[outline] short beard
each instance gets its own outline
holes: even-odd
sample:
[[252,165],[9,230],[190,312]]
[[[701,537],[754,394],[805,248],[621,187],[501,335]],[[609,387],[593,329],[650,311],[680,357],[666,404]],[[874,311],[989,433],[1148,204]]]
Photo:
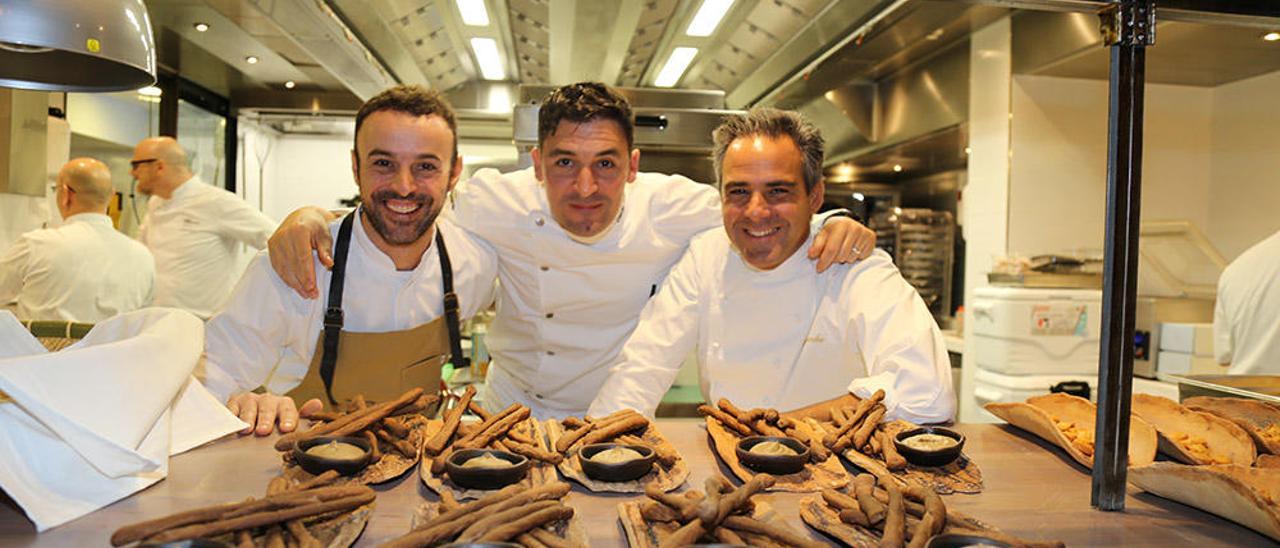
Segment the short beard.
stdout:
[[[433,198],[416,192],[407,196],[400,196],[392,190],[380,190],[371,195],[370,203],[364,204],[363,210],[366,217],[374,229],[386,243],[400,246],[409,245],[417,242],[433,225],[439,213],[434,207]],[[392,227],[379,213],[386,207],[380,204],[385,199],[417,200],[428,213],[424,216],[422,220],[410,226],[397,225]]]

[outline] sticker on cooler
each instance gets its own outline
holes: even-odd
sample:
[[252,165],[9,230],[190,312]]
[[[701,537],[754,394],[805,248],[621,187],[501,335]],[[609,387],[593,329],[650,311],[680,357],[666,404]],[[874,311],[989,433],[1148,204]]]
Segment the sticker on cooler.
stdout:
[[1032,319],[1030,327],[1030,336],[1085,336],[1087,332],[1087,309],[1086,305],[1064,304],[1038,304],[1031,307]]

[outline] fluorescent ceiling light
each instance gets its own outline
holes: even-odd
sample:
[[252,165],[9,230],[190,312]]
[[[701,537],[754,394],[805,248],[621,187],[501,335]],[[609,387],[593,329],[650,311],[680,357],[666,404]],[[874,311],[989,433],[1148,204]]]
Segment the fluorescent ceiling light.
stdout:
[[688,47],[675,47],[665,64],[658,74],[654,82],[655,87],[673,87],[677,83],[698,52],[698,48]]
[[456,4],[465,25],[472,26],[488,26],[490,22],[484,0],[456,0]]
[[1262,38],[1266,41],[1276,41],[1280,40],[1280,32],[1269,32],[1264,34]]
[[505,80],[505,70],[502,64],[498,49],[497,42],[491,38],[470,38],[470,44],[477,59],[482,76],[487,80]]
[[702,37],[710,36],[733,4],[733,0],[704,0],[692,19],[686,31],[686,35]]

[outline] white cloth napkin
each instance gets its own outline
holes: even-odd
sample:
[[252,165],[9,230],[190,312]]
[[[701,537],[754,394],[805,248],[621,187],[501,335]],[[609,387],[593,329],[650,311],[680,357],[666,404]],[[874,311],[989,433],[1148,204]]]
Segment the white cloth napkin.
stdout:
[[9,313],[0,311],[0,388],[15,401],[0,405],[0,487],[21,506],[40,531],[65,523],[145,488],[168,475],[168,457],[246,427],[191,376],[203,348],[203,322],[189,313],[174,309],[152,308],[117,316],[99,323],[79,342],[59,352],[49,353]]

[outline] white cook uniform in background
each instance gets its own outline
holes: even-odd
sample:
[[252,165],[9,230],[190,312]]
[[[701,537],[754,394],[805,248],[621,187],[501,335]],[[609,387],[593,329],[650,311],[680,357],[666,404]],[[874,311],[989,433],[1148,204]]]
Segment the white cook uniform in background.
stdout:
[[232,193],[207,184],[194,176],[175,189],[170,199],[152,196],[148,202],[146,218],[140,227],[139,238],[155,256],[156,272],[155,305],[182,308],[204,319],[211,316],[228,296],[243,271],[249,247],[262,250],[277,224]]
[[634,329],[640,311],[696,234],[722,224],[717,189],[677,175],[641,173],[626,188],[621,216],[600,240],[587,245],[573,240],[552,216],[544,189],[531,168],[506,174],[484,168],[454,190],[454,208],[449,214],[459,225],[482,238],[497,250],[500,286],[496,316],[486,339],[492,361],[486,382],[485,405],[499,407],[521,402],[538,418],[582,415],[599,389],[628,334]]
[[742,408],[765,407],[789,411],[851,393],[864,398],[883,388],[888,417],[923,423],[947,421],[955,415],[955,399],[945,345],[936,323],[915,289],[902,277],[887,254],[878,249],[868,258],[853,264],[836,264],[822,274],[816,273],[804,250],[812,244],[813,234],[790,258],[773,270],[759,271],[743,261],[722,229],[698,236],[641,316],[641,322],[624,347],[620,361],[588,412],[596,417],[629,407],[651,416],[674,379],[685,356],[696,348],[702,393],[708,402],[727,398]]
[[[196,373],[215,396],[224,402],[230,395],[264,386],[271,392],[280,395],[300,384],[313,358],[326,307],[331,272],[315,261],[320,299],[304,299],[282,282],[272,269],[266,252],[257,254],[224,308],[206,323],[204,368]],[[425,324],[443,315],[443,298],[438,249],[433,241],[414,270],[398,271],[390,258],[373,244],[361,221],[354,222],[346,269],[343,302],[344,330],[356,332],[382,332],[404,330]],[[460,318],[465,319],[490,306],[497,263],[492,249],[442,218],[435,225],[441,231],[452,264],[454,289],[459,299]],[[340,219],[329,224],[335,242]]]
[[0,304],[16,299],[15,315],[22,320],[46,320],[96,323],[109,317],[148,305],[151,300],[155,274],[154,261],[145,246],[118,232],[107,215],[95,213],[83,213],[69,216],[59,228],[33,230],[23,234],[0,259]]
[[1228,265],[1219,280],[1214,322],[1215,355],[1219,363],[1230,364],[1228,374],[1267,375],[1280,375],[1280,231],[1251,247]]

